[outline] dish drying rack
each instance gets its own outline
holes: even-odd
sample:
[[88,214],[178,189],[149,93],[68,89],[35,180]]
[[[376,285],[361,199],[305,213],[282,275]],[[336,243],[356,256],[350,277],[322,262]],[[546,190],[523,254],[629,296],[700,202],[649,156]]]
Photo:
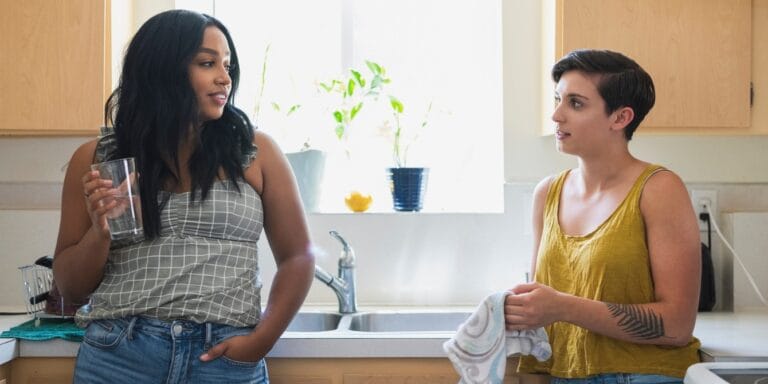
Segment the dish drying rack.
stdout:
[[[49,294],[52,288],[53,280],[52,270],[44,266],[34,264],[19,267],[22,277],[25,302],[27,313],[36,319],[43,318],[70,318],[73,316],[67,316],[62,313],[58,314],[45,312],[45,309]],[[61,302],[58,308],[64,308],[63,297],[58,297]]]

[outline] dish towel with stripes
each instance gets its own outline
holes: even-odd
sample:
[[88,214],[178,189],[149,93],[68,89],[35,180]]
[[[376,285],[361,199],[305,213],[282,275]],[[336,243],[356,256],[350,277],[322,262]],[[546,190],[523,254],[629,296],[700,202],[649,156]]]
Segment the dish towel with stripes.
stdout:
[[503,382],[507,356],[515,354],[532,355],[540,361],[545,361],[551,357],[551,347],[548,340],[548,336],[543,328],[523,331],[509,331],[505,329],[504,310],[504,300],[509,291],[500,291],[488,296],[459,328],[455,335],[443,344],[443,348],[461,378],[460,384],[498,384]]
[[32,319],[1,333],[0,338],[14,338],[39,341],[60,338],[65,340],[79,342],[83,340],[85,330],[76,326],[71,318],[66,318],[62,319],[56,318],[41,318],[37,319]]

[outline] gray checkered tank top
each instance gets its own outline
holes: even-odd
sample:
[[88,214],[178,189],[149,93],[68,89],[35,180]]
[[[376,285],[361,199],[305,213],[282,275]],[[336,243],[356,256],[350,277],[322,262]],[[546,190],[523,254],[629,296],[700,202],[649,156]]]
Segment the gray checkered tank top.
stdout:
[[[91,296],[93,309],[88,313],[78,312],[76,316],[77,323],[82,326],[95,319],[111,319],[137,315],[164,320],[184,319],[200,323],[208,322],[239,326],[255,326],[261,317],[260,292],[262,284],[259,273],[257,243],[263,228],[263,212],[261,198],[253,188],[242,180],[238,181],[239,193],[231,181],[215,181],[207,200],[190,202],[190,193],[177,193],[161,192],[160,200],[167,196],[168,201],[161,213],[161,231],[157,238],[133,244],[113,246],[109,253],[102,282]],[[97,147],[96,161],[103,159],[116,148],[113,135],[108,131],[104,131]],[[244,167],[256,156],[256,146],[242,158]]]

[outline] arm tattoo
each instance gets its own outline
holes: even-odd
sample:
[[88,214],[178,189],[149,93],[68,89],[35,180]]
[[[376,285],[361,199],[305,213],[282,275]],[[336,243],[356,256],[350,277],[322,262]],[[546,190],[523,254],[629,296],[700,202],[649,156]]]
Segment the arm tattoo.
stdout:
[[649,340],[665,336],[664,325],[663,318],[649,309],[645,309],[637,305],[605,303],[612,316],[619,319],[618,325],[629,335],[638,339]]

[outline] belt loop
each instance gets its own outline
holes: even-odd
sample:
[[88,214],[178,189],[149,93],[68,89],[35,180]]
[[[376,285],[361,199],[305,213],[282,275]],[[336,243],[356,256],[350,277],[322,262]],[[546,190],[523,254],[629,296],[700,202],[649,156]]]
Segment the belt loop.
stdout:
[[133,317],[132,317],[127,328],[127,336],[129,340],[132,340],[133,338],[132,332],[135,324],[138,318],[139,317],[135,316]]
[[205,340],[206,350],[210,348],[211,344],[212,336],[212,325],[210,322],[206,322],[208,323],[205,323],[206,328],[205,335]]

